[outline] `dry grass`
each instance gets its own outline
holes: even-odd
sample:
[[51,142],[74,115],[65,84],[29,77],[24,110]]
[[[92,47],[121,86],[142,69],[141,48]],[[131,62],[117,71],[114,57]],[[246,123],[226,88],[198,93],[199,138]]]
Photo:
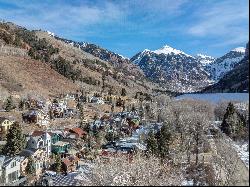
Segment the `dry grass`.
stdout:
[[11,93],[17,93],[20,95],[27,95],[29,92],[36,95],[47,96],[50,94],[56,94],[73,91],[77,89],[77,86],[72,82],[67,79],[52,69],[46,64],[39,61],[33,60],[27,57],[18,57],[4,56],[0,56],[0,68],[1,66],[0,73],[1,77],[0,78],[0,85],[6,89]]

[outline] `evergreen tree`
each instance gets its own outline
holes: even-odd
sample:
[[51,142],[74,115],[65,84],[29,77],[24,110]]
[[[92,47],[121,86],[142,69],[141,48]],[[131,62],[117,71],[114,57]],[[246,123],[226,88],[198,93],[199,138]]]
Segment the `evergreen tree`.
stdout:
[[111,111],[113,115],[114,112],[114,104],[111,105]]
[[159,156],[163,159],[164,159],[168,158],[169,154],[169,148],[172,138],[171,133],[168,126],[164,124],[161,129],[159,133],[157,135],[158,142],[158,146]]
[[20,100],[19,105],[20,106],[18,106],[21,111],[25,109],[25,104],[24,100]]
[[8,112],[16,108],[16,107],[12,98],[12,96],[9,96],[6,101],[4,109]]
[[88,123],[84,126],[83,130],[87,132],[88,134],[90,131],[90,124]]
[[106,140],[109,142],[113,142],[114,140],[114,133],[112,132],[107,132],[105,136]]
[[150,131],[148,135],[147,141],[146,139],[148,153],[151,154],[157,155],[158,153],[158,143],[154,133],[151,131]]
[[61,158],[59,154],[57,156],[56,154],[55,161],[55,165],[54,163],[55,169],[55,171],[58,173],[62,172],[61,171],[62,163],[61,162]]
[[83,108],[82,104],[79,104],[79,117],[81,121],[80,123],[84,123],[82,121],[84,120],[85,116],[84,115]]
[[30,157],[28,157],[28,161],[27,165],[25,169],[26,173],[30,175],[35,173],[35,164],[33,159],[30,155]]
[[54,119],[54,114],[52,109],[49,109],[49,117],[50,119]]
[[99,147],[104,144],[105,144],[107,140],[106,141],[105,132],[104,131],[100,131],[98,132],[95,134],[94,134],[98,148]]
[[245,124],[244,118],[242,118],[240,114],[238,114],[233,104],[230,102],[227,107],[226,112],[224,115],[223,120],[221,125],[221,129],[224,133],[233,138],[237,137],[242,131],[245,127],[244,123]]
[[125,88],[122,88],[121,92],[121,96],[126,96],[127,93]]
[[230,102],[228,105],[227,110],[226,108],[226,113],[224,114],[223,121],[221,125],[221,129],[225,134],[230,135],[231,135],[232,131],[232,127],[233,123],[232,125],[233,120],[232,118],[235,111],[234,105]]
[[19,123],[15,122],[11,127],[7,135],[7,143],[6,143],[4,148],[3,151],[5,154],[5,155],[12,156],[18,155],[25,147],[25,142],[26,144],[25,137],[22,133],[21,127],[20,127]]

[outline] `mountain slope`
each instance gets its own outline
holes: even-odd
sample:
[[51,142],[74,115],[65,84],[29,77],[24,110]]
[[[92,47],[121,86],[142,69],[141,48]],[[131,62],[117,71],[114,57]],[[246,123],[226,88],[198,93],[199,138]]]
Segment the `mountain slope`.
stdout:
[[235,65],[241,61],[244,57],[245,53],[245,48],[243,47],[239,47],[230,51],[226,54],[219,58],[218,58],[211,63],[208,63],[204,68],[210,75],[210,79],[215,80],[213,81],[217,82],[228,72],[233,69]]
[[[124,73],[122,69],[115,66],[115,59],[113,62],[105,61],[86,52],[71,44],[65,42],[56,38],[54,34],[50,32],[38,31],[30,31],[24,28],[11,23],[0,23],[0,56],[4,56],[1,60],[1,77],[0,88],[6,92],[15,92],[19,94],[27,93],[28,90],[32,89],[39,94],[43,95],[53,91],[53,87],[55,88],[54,92],[66,92],[73,91],[80,88],[90,92],[97,91],[112,92],[115,94],[120,94],[122,89],[125,88],[128,95],[135,95],[137,91],[149,92],[153,89],[159,89],[158,85],[149,82],[141,76],[140,80],[135,77],[130,71]],[[14,71],[18,79],[8,81],[7,77],[12,77],[10,73],[12,65],[19,71]],[[28,65],[32,61],[36,62],[43,71],[39,73],[39,70],[33,69],[32,65]],[[17,89],[7,88],[8,87],[15,87],[15,84],[19,85],[20,84],[24,85]],[[15,60],[9,60],[13,57],[18,58]],[[27,78],[21,78],[27,73]],[[44,83],[48,84],[42,84],[41,80],[45,79]],[[49,83],[48,81],[54,81],[53,83]],[[34,86],[29,84],[34,82]],[[46,78],[46,72],[49,72]],[[19,57],[21,62],[19,64]],[[39,81],[40,83],[36,85]]]
[[167,45],[165,45],[160,49],[153,51],[146,49],[136,55],[130,59],[132,62],[140,67],[148,78],[159,83],[165,87],[170,90],[181,92],[187,92],[199,90],[206,86],[207,86],[211,83],[207,76],[209,76],[202,66],[200,62],[195,58],[179,50],[173,48]]
[[246,51],[244,58],[238,63],[237,63],[233,69],[229,71],[215,84],[204,89],[202,92],[210,93],[213,92],[249,92],[249,60],[248,47],[248,43],[245,51]]
[[53,94],[57,94],[74,91],[79,87],[74,84],[69,80],[54,70],[50,68],[50,66],[46,64],[36,60],[34,60],[27,56],[27,57],[4,55],[0,52],[0,92],[17,93],[24,96],[28,94],[33,94],[41,96],[47,96]]
[[203,67],[209,66],[211,64],[216,60],[214,57],[201,54],[197,54],[195,57],[201,64]]
[[137,79],[141,79],[139,80],[145,79],[145,76],[143,72],[135,65],[128,60],[130,59],[125,58],[122,56],[113,52],[103,48],[97,45],[88,43],[86,42],[77,42],[70,40],[65,39],[55,36],[56,39],[63,41],[66,43],[71,44],[71,45],[80,49],[85,52],[90,54],[104,61],[109,62],[111,63],[114,68],[123,72],[126,76],[130,76],[130,77],[134,76]]

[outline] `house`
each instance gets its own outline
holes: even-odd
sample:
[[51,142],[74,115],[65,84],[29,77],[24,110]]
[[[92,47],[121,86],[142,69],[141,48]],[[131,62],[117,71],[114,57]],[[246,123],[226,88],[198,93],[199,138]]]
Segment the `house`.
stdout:
[[66,99],[69,100],[67,99],[75,100],[75,95],[73,94],[66,94],[65,99]]
[[40,109],[33,108],[31,109],[27,112],[22,114],[23,121],[27,123],[33,123],[37,124],[41,126],[48,126],[49,124],[49,115],[47,113]]
[[35,166],[35,174],[36,176],[40,176],[45,168],[47,167],[48,161],[48,157],[46,155],[46,151],[45,151],[42,149],[25,149],[19,154],[23,159],[21,161],[21,174],[24,175],[26,174],[26,172],[25,170],[28,163],[28,158],[31,157],[33,158]]
[[53,144],[52,145],[52,152],[56,154],[62,154],[67,153],[69,148],[70,148],[70,144],[67,142],[59,141]]
[[73,116],[77,114],[77,113],[76,109],[68,108],[65,110],[64,111],[63,116],[66,118],[72,118],[75,117]]
[[46,155],[49,156],[51,155],[51,137],[52,133],[48,132],[38,131],[34,131],[29,138],[29,140],[27,142],[27,148],[30,149],[44,149],[46,151]]
[[63,158],[62,161],[62,166],[63,170],[65,173],[72,172],[73,172],[77,169],[78,165],[79,158],[75,156],[69,156],[71,157]]
[[70,128],[69,133],[73,133],[75,136],[75,138],[82,138],[83,137],[88,133],[86,132],[80,128],[76,127],[71,129]]
[[49,132],[49,133],[51,136],[51,143],[54,144],[57,142],[62,140],[63,138],[63,136],[61,132]]
[[102,98],[96,97],[94,96],[90,98],[90,102],[93,103],[100,104],[104,104],[104,102]]
[[4,117],[0,117],[0,140],[4,139],[5,136],[6,138],[6,136],[8,132],[8,131],[13,124],[15,122],[10,120],[9,119]]
[[58,102],[58,107],[62,108],[63,109],[67,109],[67,101],[66,103],[65,99],[59,99]]
[[96,130],[100,128],[102,124],[102,121],[100,120],[96,120],[90,123],[90,129],[95,131]]
[[0,181],[0,185],[9,185],[13,183],[18,181],[20,176],[20,168],[21,158],[20,156],[10,157],[2,155],[0,157],[0,177],[1,175]]

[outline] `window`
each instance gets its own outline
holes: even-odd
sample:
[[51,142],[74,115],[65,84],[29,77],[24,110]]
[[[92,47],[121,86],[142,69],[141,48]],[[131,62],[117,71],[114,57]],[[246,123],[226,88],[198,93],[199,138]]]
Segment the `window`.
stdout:
[[15,167],[16,165],[16,161],[15,161],[11,163],[11,168]]
[[19,173],[20,172],[17,171],[13,172],[9,174],[8,175],[8,182],[12,182],[17,180],[19,175]]

